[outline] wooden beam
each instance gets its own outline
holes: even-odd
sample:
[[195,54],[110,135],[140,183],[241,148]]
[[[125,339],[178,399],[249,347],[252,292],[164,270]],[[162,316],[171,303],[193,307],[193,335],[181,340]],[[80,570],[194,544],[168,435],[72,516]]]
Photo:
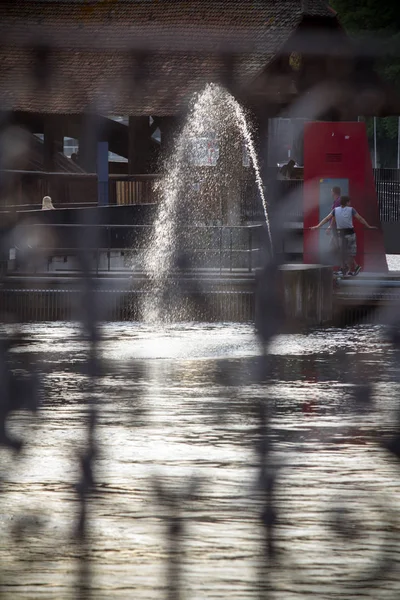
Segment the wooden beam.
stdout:
[[104,139],[104,127],[102,117],[95,113],[87,113],[82,116],[79,140],[79,144],[78,163],[84,170],[90,173],[96,172],[97,166],[97,154],[98,142]]
[[57,115],[46,115],[44,119],[44,169],[48,171],[55,171],[55,157],[57,153],[63,153],[63,138],[61,126],[61,123]]
[[158,117],[158,126],[161,132],[161,149],[164,156],[169,154],[173,148],[173,142],[175,134],[177,130],[178,124],[178,117]]
[[151,135],[150,131],[149,117],[145,116],[146,117],[129,117],[128,134],[128,170],[130,174],[136,174],[147,173],[150,167],[151,157]]

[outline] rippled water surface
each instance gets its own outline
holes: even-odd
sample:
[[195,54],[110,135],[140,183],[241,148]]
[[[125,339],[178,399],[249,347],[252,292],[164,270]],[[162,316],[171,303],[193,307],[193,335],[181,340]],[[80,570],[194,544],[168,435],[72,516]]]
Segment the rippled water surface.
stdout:
[[[400,587],[398,568],[400,462],[382,446],[395,433],[400,405],[398,356],[377,327],[319,330],[307,334],[277,337],[265,361],[251,325],[181,325],[161,330],[136,324],[111,324],[104,327],[101,349],[105,370],[94,391],[101,409],[97,436],[99,449],[95,473],[97,488],[90,505],[91,540],[89,553],[93,564],[93,598],[129,598],[152,599],[165,597],[167,542],[164,509],[154,492],[156,480],[179,495],[187,490],[192,477],[200,479],[195,497],[179,503],[184,519],[183,598],[257,598],[266,580],[273,598],[397,598]],[[26,325],[31,341],[13,350],[15,366],[26,353],[34,355],[43,374],[44,396],[40,412],[34,417],[22,412],[14,415],[9,426],[27,440],[20,457],[2,449],[1,473],[4,479],[0,501],[0,522],[3,542],[0,552],[0,580],[7,598],[76,598],[77,548],[71,543],[78,510],[75,487],[78,477],[78,457],[87,437],[86,408],[88,382],[84,372],[88,348],[77,326],[66,324]],[[259,467],[256,452],[258,418],[256,408],[259,399],[266,399],[270,412],[271,460],[278,477],[274,492],[276,557],[268,573],[262,572],[263,531],[260,525]],[[23,543],[13,533],[20,514],[27,514],[43,528],[32,527]],[[375,589],[368,582],[383,555],[385,565],[395,566],[383,574]]]

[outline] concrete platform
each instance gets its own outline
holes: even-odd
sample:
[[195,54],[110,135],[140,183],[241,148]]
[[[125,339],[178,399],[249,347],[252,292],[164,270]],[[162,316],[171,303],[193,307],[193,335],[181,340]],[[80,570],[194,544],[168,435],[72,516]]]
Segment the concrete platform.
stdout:
[[[195,300],[199,307],[199,319],[214,320],[254,320],[255,314],[256,271],[250,272],[244,269],[229,270],[211,269],[204,269],[191,272],[176,273],[176,289],[185,297]],[[332,323],[334,302],[333,276],[331,267],[317,265],[287,264],[280,268],[278,277],[270,284],[276,286],[278,301],[282,303],[289,332],[309,327]],[[21,318],[31,320],[70,318],[69,305],[79,303],[81,282],[78,272],[65,271],[34,275],[26,273],[7,276],[0,285],[0,309],[13,312],[17,307]],[[142,294],[149,294],[148,281],[143,272],[114,271],[110,273],[93,274],[95,289],[103,297],[115,304],[115,310],[107,315],[110,320],[121,318],[132,319],[141,318],[135,307]],[[269,306],[261,306],[261,310],[269,311]]]

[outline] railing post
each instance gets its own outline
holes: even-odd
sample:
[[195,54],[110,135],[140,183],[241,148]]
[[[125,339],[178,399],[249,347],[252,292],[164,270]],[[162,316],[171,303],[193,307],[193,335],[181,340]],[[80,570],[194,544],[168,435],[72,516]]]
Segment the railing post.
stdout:
[[220,276],[222,273],[222,240],[223,230],[223,226],[220,226],[220,236],[219,243],[220,265]]
[[230,227],[230,272],[232,272],[232,227]]
[[111,245],[111,234],[110,227],[107,227],[107,232],[108,248],[107,252],[108,266],[108,273],[110,270],[110,263]]
[[97,246],[96,253],[96,276],[98,276],[99,268],[99,249]]
[[109,203],[108,193],[109,183],[109,178],[108,149],[108,142],[98,142],[97,147],[97,164],[98,186],[98,205],[101,206],[108,205]]
[[252,232],[252,228],[250,227],[248,231],[249,231],[249,246],[248,250],[249,254],[249,261],[248,269],[250,273],[252,270],[252,253],[253,245]]

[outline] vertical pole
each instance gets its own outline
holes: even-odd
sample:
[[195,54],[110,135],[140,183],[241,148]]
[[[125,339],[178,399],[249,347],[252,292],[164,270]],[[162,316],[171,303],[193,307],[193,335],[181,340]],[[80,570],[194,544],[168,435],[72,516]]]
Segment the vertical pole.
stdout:
[[397,169],[400,169],[400,115],[398,118],[398,138],[397,159]]
[[232,228],[230,228],[230,262],[230,272],[232,272],[232,255],[233,247],[232,232]]
[[377,169],[377,144],[376,125],[376,117],[373,118],[374,130],[374,168]]
[[249,258],[248,269],[250,273],[252,270],[252,261],[253,243],[252,234],[252,230],[251,226],[248,230],[249,235],[248,244],[249,242],[248,250],[249,254]]
[[151,157],[150,158],[151,148],[151,134],[148,116],[140,117],[134,117],[130,116],[128,124],[128,170],[129,174],[138,174],[147,173]]
[[63,137],[61,133],[61,127],[60,122],[57,116],[47,115],[44,119],[44,137],[43,141],[44,161],[44,171],[55,171],[56,167],[55,160],[57,153],[63,153]]
[[79,160],[79,164],[83,169],[89,173],[96,173],[97,144],[100,140],[100,137],[102,133],[102,125],[99,116],[93,113],[87,113],[82,116],[78,140],[79,149],[78,152]]
[[108,271],[110,271],[110,267],[111,245],[111,236],[110,227],[107,227],[107,234],[108,246],[107,253],[108,267]]
[[222,272],[222,242],[223,242],[222,238],[223,234],[223,229],[221,225],[220,229],[219,244],[219,252],[220,270],[220,275]]
[[109,204],[108,191],[109,182],[108,165],[108,142],[98,142],[97,147],[97,164],[98,186],[98,206],[105,206]]

